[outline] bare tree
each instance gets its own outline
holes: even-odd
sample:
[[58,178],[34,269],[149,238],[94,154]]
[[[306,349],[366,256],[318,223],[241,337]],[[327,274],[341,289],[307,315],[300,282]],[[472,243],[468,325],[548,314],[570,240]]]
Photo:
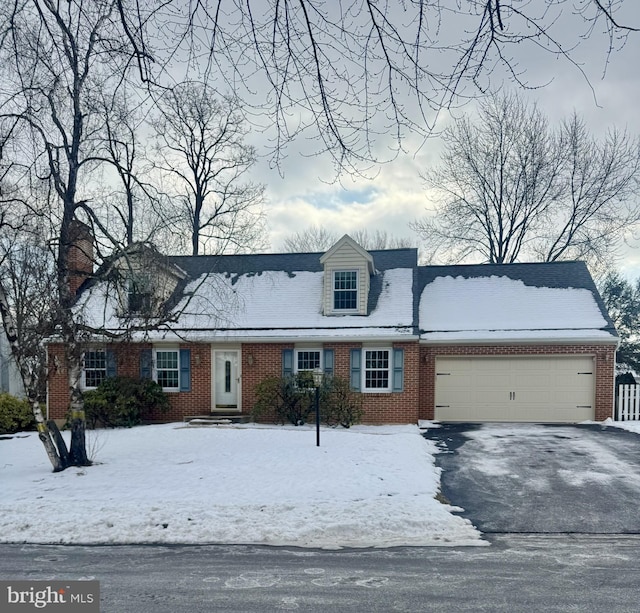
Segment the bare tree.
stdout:
[[558,147],[562,153],[561,178],[563,207],[551,207],[545,227],[553,231],[540,233],[540,238],[531,247],[545,261],[572,258],[583,258],[602,266],[610,255],[640,220],[640,205],[637,200],[640,193],[640,141],[624,132],[612,129],[600,142],[590,135],[583,121],[575,114],[562,124]]
[[371,234],[367,229],[361,229],[349,234],[359,244],[367,250],[378,250],[393,249],[410,248],[414,246],[414,242],[410,239],[406,237],[395,236],[384,230],[377,230]]
[[340,168],[351,163],[379,158],[381,149],[374,146],[381,139],[396,138],[398,146],[407,133],[427,134],[434,124],[434,111],[459,103],[506,80],[528,86],[543,84],[528,82],[526,68],[543,54],[570,62],[588,79],[587,70],[572,59],[572,53],[585,38],[598,38],[607,59],[639,25],[624,23],[622,1],[582,0],[571,4],[563,0],[548,0],[542,3],[475,0],[445,3],[428,0],[395,3],[384,0],[347,0],[338,4],[316,0],[221,2],[209,0],[184,4],[173,0],[151,7],[139,0],[120,0],[127,33],[137,47],[141,75],[152,80],[165,65],[151,37],[152,27],[162,25],[163,42],[174,60],[178,53],[184,67],[195,66],[218,91],[222,84],[255,110],[268,113],[268,122],[276,127],[273,148],[277,160],[282,154],[284,142],[302,133],[318,140],[318,151],[330,151]]
[[[407,130],[428,132],[429,113],[477,91],[500,68],[522,82],[519,64],[507,49],[541,48],[571,60],[569,52],[581,36],[604,30],[610,50],[632,30],[618,21],[619,1],[585,0],[571,13],[565,0],[549,0],[541,10],[535,3],[507,4],[489,0],[455,3],[450,7],[424,0],[400,4],[370,0],[350,0],[340,5],[312,0],[288,3],[251,0],[229,3],[214,1],[149,3],[138,0],[23,0],[0,3],[0,119],[16,120],[24,146],[19,154],[28,170],[13,201],[30,212],[30,191],[35,183],[43,183],[53,197],[42,210],[54,228],[56,314],[59,334],[67,347],[73,424],[71,454],[74,463],[88,463],[84,443],[83,401],[79,387],[83,335],[73,313],[74,296],[70,286],[69,254],[73,247],[73,230],[78,218],[92,223],[109,243],[114,234],[91,202],[89,188],[95,171],[104,164],[104,116],[99,113],[101,92],[114,93],[135,74],[138,84],[167,84],[181,67],[187,72],[197,64],[206,83],[215,83],[217,92],[227,88],[250,110],[265,112],[275,129],[273,145],[278,160],[284,143],[302,132],[318,138],[318,149],[331,151],[340,167],[376,158],[375,138],[392,134],[400,142]],[[555,28],[564,10],[573,27]],[[10,334],[16,336],[10,320],[4,320]]]
[[[150,238],[142,229],[146,224],[145,209],[154,213],[157,209],[153,206],[158,199],[153,185],[143,179],[150,166],[141,143],[141,126],[143,122],[140,111],[128,99],[128,92],[119,90],[115,92],[109,90],[101,92],[100,106],[104,117],[102,122],[104,133],[101,137],[104,149],[104,160],[116,173],[118,180],[115,187],[109,180],[110,193],[104,198],[105,210],[103,217],[112,234],[118,235],[117,228],[120,224],[123,229],[123,245],[130,245],[136,241]],[[111,212],[115,219],[108,218]]]
[[[340,238],[339,234],[320,226],[311,226],[305,230],[298,232],[284,239],[284,248],[286,252],[324,252],[331,248]],[[364,249],[373,250],[407,248],[413,246],[410,239],[391,235],[385,231],[378,230],[371,234],[366,228],[347,233]]]
[[331,231],[321,226],[314,225],[303,231],[299,231],[284,239],[283,245],[285,252],[300,253],[323,252],[328,250],[341,237],[336,233]]
[[[99,160],[95,153],[100,150],[101,118],[98,108],[99,93],[106,88],[116,88],[123,80],[133,52],[122,40],[118,0],[99,0],[89,3],[75,1],[60,3],[49,0],[31,0],[2,7],[3,12],[10,12],[0,49],[5,81],[13,86],[5,89],[0,100],[0,115],[5,119],[18,121],[25,144],[23,154],[30,170],[30,180],[46,184],[54,198],[41,210],[53,226],[56,248],[55,319],[58,332],[67,349],[72,430],[70,464],[85,465],[90,463],[86,453],[84,411],[80,382],[82,367],[82,336],[72,312],[75,294],[70,282],[74,272],[70,266],[70,255],[75,247],[74,229],[78,216],[96,220],[96,215],[83,193]],[[27,193],[32,185],[27,182],[23,191]]]
[[640,176],[640,144],[624,134],[612,130],[602,142],[593,138],[575,115],[555,131],[535,106],[529,106],[516,95],[500,95],[481,103],[477,121],[464,117],[443,133],[444,152],[440,166],[425,175],[427,185],[435,190],[440,199],[433,215],[416,221],[411,226],[418,232],[431,256],[442,254],[450,261],[473,259],[494,263],[510,263],[524,258],[550,261],[561,259],[583,258],[594,262],[602,261],[617,247],[627,231],[640,221],[640,206],[636,201]]
[[190,254],[233,252],[245,251],[262,244],[264,234],[264,215],[262,209],[264,187],[244,180],[256,159],[255,149],[243,143],[247,130],[236,99],[230,98],[219,98],[204,84],[188,82],[167,91],[158,101],[159,115],[155,122],[157,167],[170,178],[169,194],[173,194],[179,203],[176,221],[178,225],[185,224],[190,240]]
[[34,415],[39,437],[43,444],[55,472],[64,470],[71,462],[67,446],[53,422],[46,423],[42,410],[46,397],[47,365],[46,352],[42,340],[55,331],[55,322],[53,318],[56,311],[51,295],[42,291],[42,287],[55,284],[55,272],[53,257],[44,245],[36,245],[33,236],[29,237],[25,225],[18,227],[4,224],[2,228],[5,238],[1,245],[2,257],[0,264],[0,313],[12,356],[22,380],[26,396]]

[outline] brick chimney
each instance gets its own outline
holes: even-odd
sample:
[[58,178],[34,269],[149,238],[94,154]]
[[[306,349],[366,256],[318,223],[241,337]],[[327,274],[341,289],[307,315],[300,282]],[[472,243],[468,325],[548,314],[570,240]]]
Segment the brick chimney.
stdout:
[[70,247],[68,256],[69,276],[69,286],[72,294],[75,295],[78,289],[87,278],[91,277],[93,273],[94,253],[93,235],[90,227],[84,223],[74,219],[71,224],[70,231]]

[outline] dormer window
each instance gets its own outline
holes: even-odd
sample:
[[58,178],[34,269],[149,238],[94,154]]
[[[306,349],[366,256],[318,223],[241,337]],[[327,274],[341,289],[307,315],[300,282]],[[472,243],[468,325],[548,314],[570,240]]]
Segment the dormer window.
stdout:
[[136,275],[129,280],[128,289],[128,306],[129,312],[137,314],[147,314],[151,312],[152,295],[151,291],[149,278],[145,275]]
[[333,309],[336,311],[355,311],[358,307],[358,275],[357,271],[334,271]]
[[323,282],[322,313],[327,316],[360,315],[366,315],[369,303],[370,280],[375,271],[372,255],[365,250],[346,234],[324,254],[320,258],[324,273]]
[[119,301],[119,317],[159,317],[162,313],[162,307],[174,293],[179,283],[187,277],[187,273],[178,266],[162,255],[152,246],[145,243],[135,243],[114,256],[110,273],[116,283]]

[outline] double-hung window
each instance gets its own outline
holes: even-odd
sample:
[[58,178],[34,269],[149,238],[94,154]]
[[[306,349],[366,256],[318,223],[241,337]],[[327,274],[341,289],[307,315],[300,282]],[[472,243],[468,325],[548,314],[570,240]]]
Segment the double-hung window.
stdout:
[[318,349],[301,349],[296,351],[296,372],[318,370],[322,368],[322,352]]
[[178,391],[180,387],[179,383],[180,381],[179,354],[178,349],[156,349],[154,353],[155,360],[154,361],[155,376],[154,378],[161,387],[166,391]]
[[295,358],[294,367],[296,375],[296,385],[301,388],[313,387],[313,382],[312,373],[322,369],[322,350],[318,349],[299,349],[295,351]]
[[107,359],[105,350],[89,350],[84,352],[83,360],[84,370],[84,389],[90,389],[98,387],[107,377]]
[[363,390],[368,391],[385,391],[390,389],[390,378],[391,363],[390,350],[386,349],[364,349],[364,356],[363,383]]
[[365,347],[361,349],[350,349],[350,381],[352,390],[371,393],[404,392],[404,348],[371,348]]
[[358,275],[357,271],[334,271],[333,275],[333,307],[335,311],[356,311],[358,307]]

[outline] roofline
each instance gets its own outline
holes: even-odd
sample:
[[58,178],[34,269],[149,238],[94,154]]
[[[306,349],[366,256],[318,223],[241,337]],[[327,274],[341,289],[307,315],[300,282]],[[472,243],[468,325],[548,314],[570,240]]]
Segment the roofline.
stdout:
[[342,245],[347,244],[363,257],[368,263],[371,270],[373,269],[373,258],[371,254],[346,233],[328,250],[320,257],[320,263],[324,265],[324,264]]
[[[376,343],[387,344],[391,342],[417,342],[419,338],[415,333],[382,335],[377,334],[340,336],[325,333],[317,336],[308,334],[304,335],[287,334],[270,336],[253,336],[222,332],[219,336],[207,334],[207,331],[189,330],[164,330],[145,333],[144,338],[136,338],[136,333],[126,342],[135,343],[182,343],[186,342],[210,344],[226,344],[257,343],[261,344],[274,343]],[[106,335],[95,334],[88,342],[109,344],[121,342],[121,339],[115,339]],[[47,344],[55,344],[62,341],[52,339],[48,339]]]
[[443,346],[447,345],[466,346],[492,346],[535,345],[582,345],[586,344],[601,345],[615,345],[617,349],[619,342],[619,338],[611,336],[611,338],[593,337],[573,337],[564,339],[556,337],[524,338],[496,339],[487,338],[485,339],[419,339],[419,344],[426,346]]
[[555,260],[553,261],[523,262],[495,263],[490,262],[476,263],[435,264],[430,264],[418,265],[418,268],[423,269],[466,267],[478,267],[478,268],[491,266],[496,267],[508,267],[512,266],[516,267],[527,266],[525,267],[545,265],[553,266],[575,264],[586,264],[584,260]]

